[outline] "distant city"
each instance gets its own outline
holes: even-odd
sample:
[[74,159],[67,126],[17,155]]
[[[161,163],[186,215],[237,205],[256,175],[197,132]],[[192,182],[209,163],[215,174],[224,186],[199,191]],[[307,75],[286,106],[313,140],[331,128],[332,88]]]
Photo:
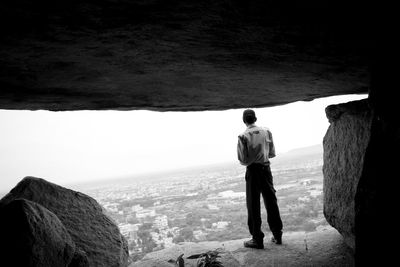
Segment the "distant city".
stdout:
[[[148,253],[170,247],[179,242],[220,241],[239,239],[249,237],[247,226],[247,213],[245,201],[245,182],[244,177],[245,167],[237,163],[210,166],[198,169],[173,172],[163,175],[148,177],[144,176],[140,181],[128,179],[88,186],[80,190],[96,199],[104,208],[106,213],[115,221],[128,242],[130,263],[141,259]],[[301,231],[310,232],[327,225],[323,215],[322,178],[322,145],[292,151],[272,160],[271,168],[273,173],[275,187],[285,231]],[[263,230],[268,233],[265,208],[262,203]]]

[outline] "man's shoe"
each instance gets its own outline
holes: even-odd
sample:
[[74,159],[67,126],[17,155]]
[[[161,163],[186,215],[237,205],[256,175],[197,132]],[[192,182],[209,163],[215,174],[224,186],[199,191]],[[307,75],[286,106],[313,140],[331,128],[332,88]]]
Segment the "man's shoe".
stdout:
[[262,239],[261,241],[257,241],[253,239],[252,239],[248,241],[245,241],[244,243],[244,247],[251,248],[260,249],[264,249],[264,245]]
[[282,243],[282,232],[278,233],[273,233],[273,237],[271,239],[272,242],[278,245],[281,245]]

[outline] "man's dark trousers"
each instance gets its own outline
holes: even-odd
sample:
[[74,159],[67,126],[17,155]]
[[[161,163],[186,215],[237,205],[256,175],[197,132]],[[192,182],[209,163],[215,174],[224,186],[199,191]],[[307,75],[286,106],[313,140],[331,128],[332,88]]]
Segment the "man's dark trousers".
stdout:
[[269,165],[256,164],[252,164],[247,167],[245,176],[246,182],[246,199],[248,214],[248,225],[250,233],[255,241],[262,241],[264,237],[264,234],[261,230],[261,224],[260,195],[262,194],[267,212],[267,221],[270,229],[273,234],[279,234],[282,230],[282,223],[275,193],[276,192],[273,186],[273,179]]

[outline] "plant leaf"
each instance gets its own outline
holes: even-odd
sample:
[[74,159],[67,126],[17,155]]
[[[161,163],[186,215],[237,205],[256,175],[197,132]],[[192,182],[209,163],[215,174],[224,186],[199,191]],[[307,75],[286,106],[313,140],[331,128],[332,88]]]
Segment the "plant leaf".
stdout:
[[196,259],[201,257],[204,256],[204,253],[200,254],[195,254],[188,257],[186,258],[189,259]]
[[184,254],[181,254],[180,257],[179,255],[176,261],[176,262],[178,266],[179,267],[184,267],[184,259],[182,258]]

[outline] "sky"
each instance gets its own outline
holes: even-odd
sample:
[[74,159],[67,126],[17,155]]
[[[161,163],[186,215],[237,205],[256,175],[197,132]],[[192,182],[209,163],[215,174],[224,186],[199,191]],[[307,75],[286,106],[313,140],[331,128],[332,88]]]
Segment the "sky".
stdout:
[[[225,162],[237,162],[236,148],[237,136],[246,129],[242,121],[243,108],[237,110],[194,112],[115,111],[77,111],[65,112],[0,110],[0,192],[7,192],[26,176],[36,176],[61,185],[132,176],[136,177],[146,173],[152,173]],[[323,138],[329,125],[324,109],[328,105],[366,98],[368,95],[346,95],[318,99],[310,102],[298,102],[270,108],[255,108],[257,119],[257,125],[269,128],[273,135],[277,156],[290,150],[322,143]]]

